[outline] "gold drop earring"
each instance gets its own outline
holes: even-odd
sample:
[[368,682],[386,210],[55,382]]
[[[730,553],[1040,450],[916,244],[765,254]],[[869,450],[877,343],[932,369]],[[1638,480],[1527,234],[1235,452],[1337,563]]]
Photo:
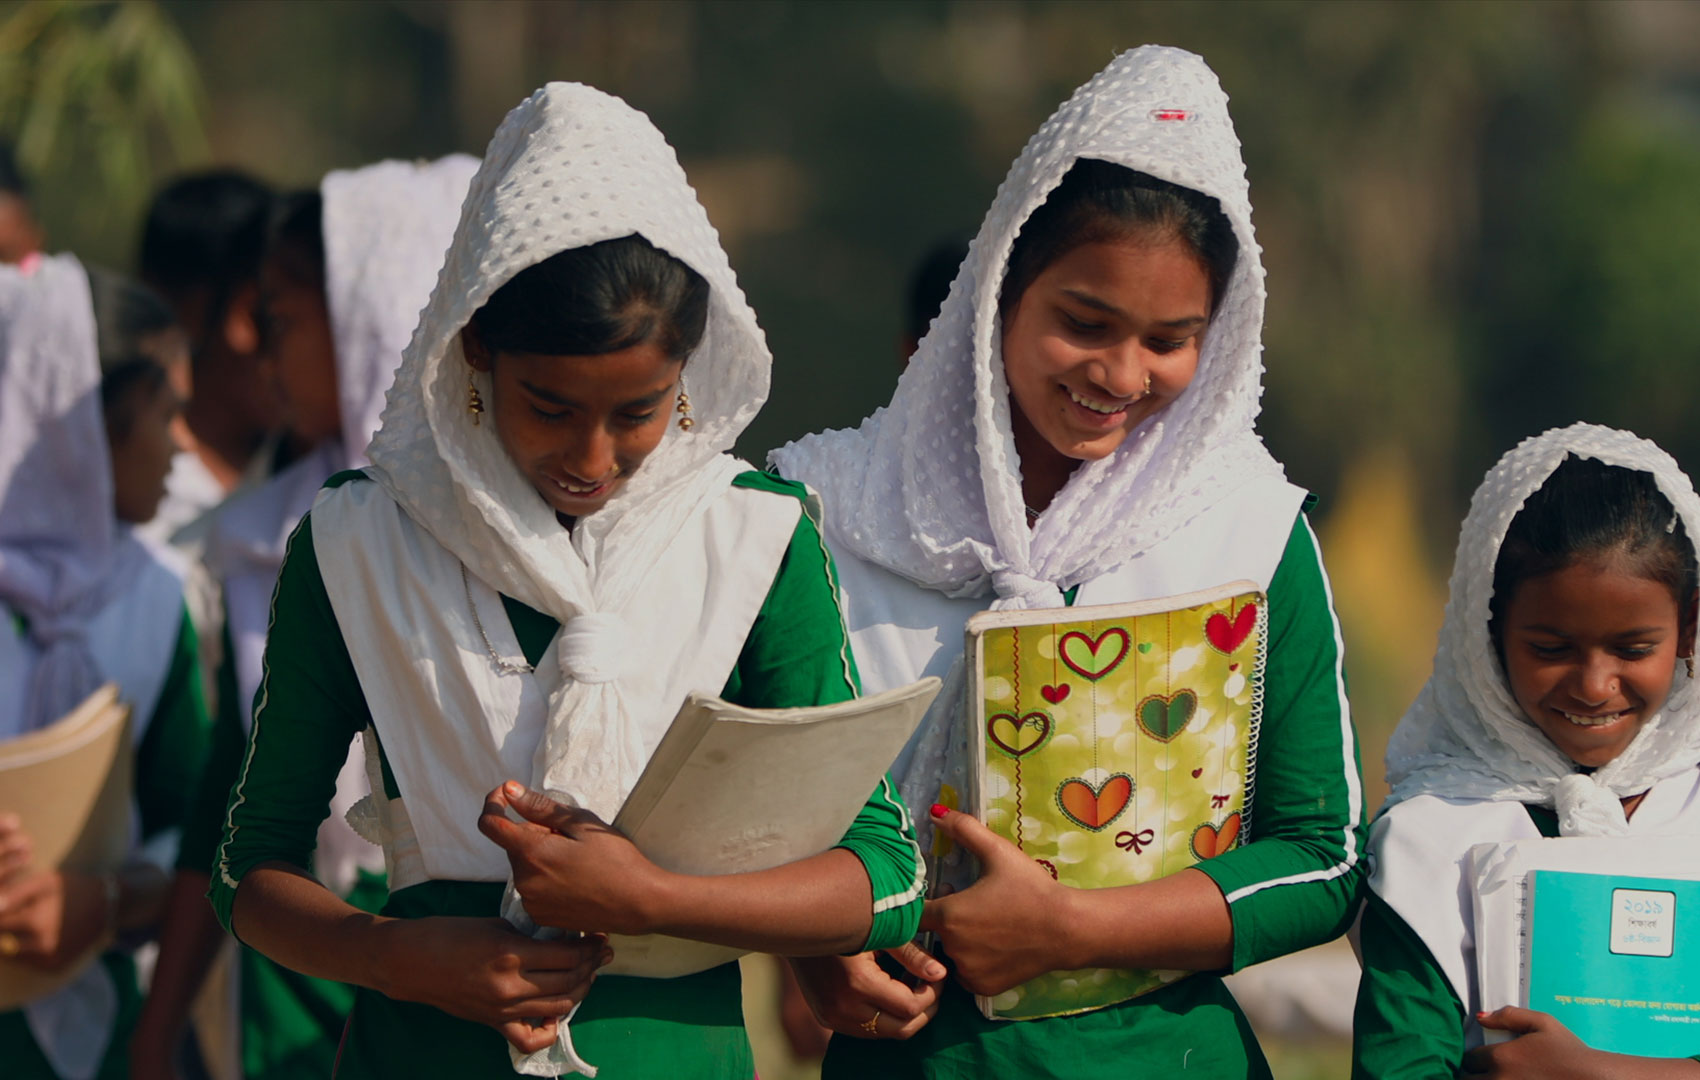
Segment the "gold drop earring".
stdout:
[[469,367],[468,374],[468,399],[467,410],[471,416],[474,426],[481,426],[481,415],[484,411],[484,405],[478,389],[474,381],[474,371]]
[[691,407],[688,395],[684,390],[681,379],[681,387],[677,400],[677,410],[679,414],[678,427],[682,430],[688,432],[695,426],[691,414]]

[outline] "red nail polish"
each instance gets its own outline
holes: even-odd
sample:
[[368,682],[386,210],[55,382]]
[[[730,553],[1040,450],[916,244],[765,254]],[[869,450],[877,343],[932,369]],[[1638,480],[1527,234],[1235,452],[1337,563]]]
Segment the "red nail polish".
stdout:
[[942,804],[935,803],[930,806],[930,813],[933,818],[943,818],[949,811],[947,807]]

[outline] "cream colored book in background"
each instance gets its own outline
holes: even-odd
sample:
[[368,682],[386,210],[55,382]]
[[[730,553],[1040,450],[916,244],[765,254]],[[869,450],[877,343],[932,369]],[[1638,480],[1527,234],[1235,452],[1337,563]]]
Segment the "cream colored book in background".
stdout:
[[[116,685],[107,684],[62,719],[48,727],[0,743],[0,812],[17,813],[33,844],[35,866],[100,872],[119,869],[130,851],[132,839],[132,790],[133,754],[128,707],[118,702]],[[45,973],[16,961],[0,959],[0,1012],[57,990],[81,972],[111,942],[103,940],[63,972]]]
[[[909,686],[829,706],[772,710],[745,708],[708,695],[692,694],[684,704],[613,823],[652,861],[669,871],[700,876],[769,869],[829,850],[843,837],[938,693],[940,680],[929,677]],[[745,950],[658,935],[615,936],[610,940],[615,958],[603,973],[664,978],[691,974],[738,958]]]

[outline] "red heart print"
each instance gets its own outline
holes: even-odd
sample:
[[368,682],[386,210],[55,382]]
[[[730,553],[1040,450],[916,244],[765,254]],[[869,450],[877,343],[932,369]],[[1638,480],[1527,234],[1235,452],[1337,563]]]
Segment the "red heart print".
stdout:
[[1192,770],[1191,776],[1196,779],[1201,776],[1202,772],[1202,767]]
[[1094,682],[1102,679],[1122,663],[1132,645],[1127,630],[1119,627],[1112,627],[1102,632],[1095,640],[1081,631],[1068,631],[1058,642],[1058,652],[1064,663],[1077,674]]
[[1191,841],[1192,852],[1200,860],[1212,858],[1232,848],[1237,840],[1241,826],[1241,813],[1237,811],[1228,815],[1219,828],[1209,823],[1202,824],[1195,829]]
[[1068,683],[1053,685],[1045,685],[1041,687],[1041,696],[1050,704],[1058,704],[1068,697],[1071,689]]
[[1231,622],[1225,614],[1218,612],[1213,614],[1207,619],[1205,628],[1207,640],[1212,647],[1225,654],[1231,654],[1244,643],[1256,625],[1258,606],[1254,603],[1247,603],[1237,614]]
[[1058,787],[1057,802],[1063,813],[1077,824],[1092,831],[1100,831],[1112,822],[1125,810],[1133,791],[1133,781],[1127,774],[1118,773],[1109,777],[1096,790],[1084,779],[1069,779]]
[[1035,711],[1024,714],[1018,718],[1012,713],[997,713],[987,719],[987,737],[996,746],[1010,757],[1018,759],[1034,751],[1048,739],[1051,731],[1050,718],[1044,712]]

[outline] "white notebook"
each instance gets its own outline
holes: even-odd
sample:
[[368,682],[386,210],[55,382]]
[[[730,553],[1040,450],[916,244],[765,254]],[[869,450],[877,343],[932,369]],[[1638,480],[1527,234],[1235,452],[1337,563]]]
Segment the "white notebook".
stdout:
[[[687,699],[613,823],[653,862],[670,871],[698,875],[756,871],[778,866],[827,851],[842,838],[936,696],[941,682],[931,676],[909,686],[829,706],[772,710],[745,708],[708,695],[693,694]],[[665,978],[692,974],[737,958],[746,950],[659,935],[615,936],[611,940],[615,959],[602,973]]]

